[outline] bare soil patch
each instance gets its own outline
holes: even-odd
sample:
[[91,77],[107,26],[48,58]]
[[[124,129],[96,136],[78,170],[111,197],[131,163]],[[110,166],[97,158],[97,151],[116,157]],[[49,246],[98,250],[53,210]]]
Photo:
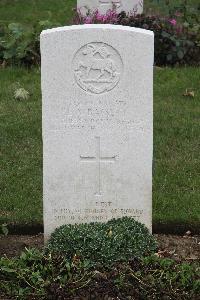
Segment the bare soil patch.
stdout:
[[8,257],[12,257],[20,255],[22,251],[26,248],[37,248],[42,249],[42,248],[44,244],[43,234],[39,234],[34,236],[28,235],[10,235],[6,236],[0,235],[0,256],[6,255]]
[[[156,234],[155,236],[158,242],[158,255],[162,257],[169,257],[173,258],[177,260],[200,260],[200,236],[194,235],[196,236],[188,235],[182,236],[170,235]],[[19,235],[10,235],[6,236],[0,235],[0,256],[6,255],[8,257],[12,257],[20,255],[21,251],[22,251],[26,248],[36,247],[37,248],[42,249],[44,243],[43,234],[33,235],[35,236]]]

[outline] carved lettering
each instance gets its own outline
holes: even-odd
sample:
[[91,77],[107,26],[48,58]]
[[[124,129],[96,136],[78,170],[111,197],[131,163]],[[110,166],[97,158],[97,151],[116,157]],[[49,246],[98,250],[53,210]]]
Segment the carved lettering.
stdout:
[[111,216],[114,218],[122,217],[127,216],[132,217],[137,220],[139,221],[142,216],[144,212],[145,211],[135,208],[112,208],[112,202],[96,202],[96,206],[99,208],[74,209],[61,208],[59,209],[53,209],[54,220],[60,223],[60,224],[64,223],[69,222],[69,221],[74,223],[79,222],[106,222]]

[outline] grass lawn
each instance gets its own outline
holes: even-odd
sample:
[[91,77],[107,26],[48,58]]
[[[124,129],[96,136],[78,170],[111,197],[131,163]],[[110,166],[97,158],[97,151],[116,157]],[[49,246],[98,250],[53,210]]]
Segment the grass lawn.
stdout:
[[[1,167],[0,178],[0,221],[24,223],[33,221],[36,222],[41,222],[42,218],[42,150],[41,123],[41,105],[40,82],[40,72],[36,70],[30,72],[23,69],[17,68],[14,69],[10,68],[5,70],[0,70],[0,148],[0,163]],[[15,100],[13,96],[14,91],[18,82],[24,86],[32,94],[28,101],[22,102]]]
[[[200,69],[194,68],[184,68],[180,69],[156,69],[155,74],[154,103],[154,119],[155,167],[153,201],[153,217],[154,223],[187,224],[195,225],[200,224],[200,178],[199,174],[200,166],[199,148],[200,144],[200,130],[199,126],[200,106],[200,94],[199,87]],[[40,71],[36,69],[30,71],[18,68],[9,68],[0,70],[0,142],[1,146],[0,153],[0,163],[1,167],[0,178],[0,223],[42,223],[42,149],[41,126],[41,105],[40,82]],[[32,94],[27,101],[14,100],[13,93],[18,82]],[[195,93],[195,98],[184,97],[183,94],[187,88],[191,88]]]
[[[155,75],[154,88],[154,147],[155,169],[154,183],[153,204],[153,220],[157,223],[183,223],[194,224],[200,222],[200,178],[199,174],[200,168],[200,158],[199,154],[200,140],[200,91],[199,86],[200,72],[200,68],[185,68],[181,69],[165,69],[157,71]],[[195,98],[184,97],[183,94],[188,87],[195,92]]]
[[[73,14],[73,10],[76,6],[77,0],[0,0],[0,23],[20,22],[21,23],[34,23],[40,20],[44,20],[49,19],[52,21],[58,22],[62,24],[67,24],[71,21]],[[164,4],[166,0],[144,0],[144,6],[145,10],[155,12],[166,12],[167,8]],[[188,0],[188,3],[195,7],[199,4],[199,0]],[[182,2],[182,0],[169,0],[172,5],[174,6]]]

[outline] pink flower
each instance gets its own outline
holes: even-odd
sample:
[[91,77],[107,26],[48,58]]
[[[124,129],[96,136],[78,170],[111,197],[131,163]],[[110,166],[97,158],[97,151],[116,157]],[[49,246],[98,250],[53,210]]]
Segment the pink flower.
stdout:
[[181,17],[182,15],[182,13],[178,11],[176,11],[175,14],[176,17]]
[[176,29],[177,34],[181,34],[183,31],[183,27],[181,26],[177,26]]
[[176,26],[177,23],[176,19],[170,19],[169,22],[171,25]]
[[[103,24],[108,23],[114,24],[117,23],[118,19],[118,15],[116,11],[114,10],[109,10],[105,13],[107,14],[101,14],[98,10],[98,9],[88,13],[88,15],[84,17],[81,13],[82,12],[78,12],[78,16],[79,20],[83,20],[83,22],[84,24],[103,23]],[[77,22],[78,24],[78,21]]]
[[99,13],[97,16],[96,14],[96,20],[98,21],[102,21],[102,17]]
[[92,17],[91,16],[87,16],[84,21],[85,24],[91,24],[92,22]]
[[99,12],[98,10],[99,9],[95,10],[93,14],[93,18],[97,20],[97,21],[101,21],[102,20],[102,16]]

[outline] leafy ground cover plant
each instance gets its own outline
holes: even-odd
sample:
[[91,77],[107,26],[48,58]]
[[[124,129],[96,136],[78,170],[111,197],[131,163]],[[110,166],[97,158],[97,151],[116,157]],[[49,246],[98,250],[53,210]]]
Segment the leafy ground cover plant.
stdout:
[[27,25],[23,25],[19,23],[11,23],[7,25],[0,25],[0,63],[4,65],[8,64],[32,66],[31,65],[40,65],[40,35],[41,31],[45,29],[59,26],[59,24],[53,23],[47,20],[48,21],[41,21],[32,26],[31,27]]
[[110,266],[117,261],[127,261],[137,257],[142,257],[143,255],[147,255],[156,251],[157,244],[154,238],[145,226],[131,218],[124,217],[120,219],[113,219],[105,223],[97,223],[70,225],[64,225],[57,229],[55,231],[51,236],[50,240],[47,247],[48,251],[58,253],[64,253],[68,258],[72,259],[76,257],[89,260],[94,265],[101,264],[106,266]]
[[136,259],[126,263],[115,264],[110,270],[103,268],[90,268],[87,261],[82,261],[79,259],[70,259],[64,256],[50,254],[46,255],[44,252],[33,249],[27,249],[20,257],[9,259],[5,257],[0,258],[0,297],[3,299],[18,299],[22,300],[29,299],[58,299],[62,300],[87,299],[95,299],[99,300],[110,299],[164,299],[184,299],[197,300],[200,292],[200,282],[199,278],[200,266],[199,262],[193,263],[186,262],[178,263],[170,259],[162,259],[153,255],[153,256]]

